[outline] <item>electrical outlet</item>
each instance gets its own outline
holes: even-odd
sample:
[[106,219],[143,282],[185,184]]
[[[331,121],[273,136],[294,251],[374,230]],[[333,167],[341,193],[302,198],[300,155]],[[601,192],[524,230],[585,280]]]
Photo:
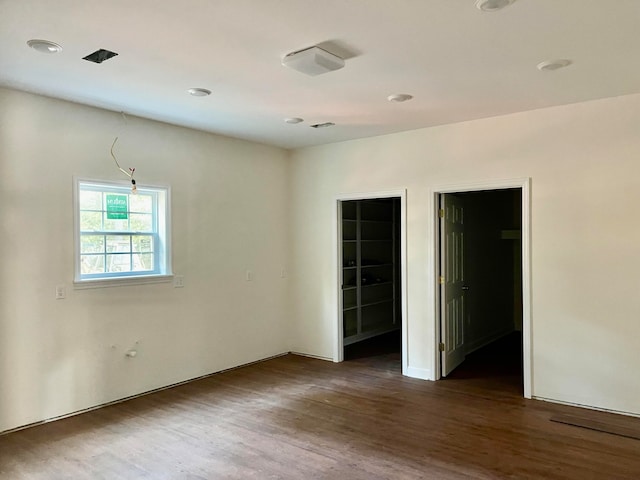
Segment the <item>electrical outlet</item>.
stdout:
[[249,281],[253,281],[254,277],[254,275],[253,271],[249,270],[247,270],[246,273],[246,281],[251,282]]
[[283,266],[281,269],[280,276],[282,278],[286,278],[287,274],[286,270]]
[[184,286],[184,276],[182,275],[175,275],[173,280],[174,288],[183,288]]
[[55,297],[57,300],[66,298],[66,289],[64,285],[57,285],[55,291]]

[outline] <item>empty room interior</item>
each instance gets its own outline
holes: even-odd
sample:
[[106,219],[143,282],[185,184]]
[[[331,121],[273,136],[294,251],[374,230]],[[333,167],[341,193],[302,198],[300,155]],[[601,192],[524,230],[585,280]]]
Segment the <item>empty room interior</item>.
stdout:
[[272,478],[363,479],[640,478],[640,270],[638,208],[640,201],[640,2],[580,0],[326,0],[159,0],[154,2],[6,0],[0,8],[0,479],[163,479]]

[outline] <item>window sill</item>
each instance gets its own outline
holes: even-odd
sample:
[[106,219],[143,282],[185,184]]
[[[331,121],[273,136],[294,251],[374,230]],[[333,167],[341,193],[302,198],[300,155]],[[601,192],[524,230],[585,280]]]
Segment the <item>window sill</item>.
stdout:
[[167,275],[137,276],[114,278],[97,279],[74,281],[74,289],[87,289],[102,288],[126,286],[150,284],[167,283],[171,282],[173,278],[172,273]]

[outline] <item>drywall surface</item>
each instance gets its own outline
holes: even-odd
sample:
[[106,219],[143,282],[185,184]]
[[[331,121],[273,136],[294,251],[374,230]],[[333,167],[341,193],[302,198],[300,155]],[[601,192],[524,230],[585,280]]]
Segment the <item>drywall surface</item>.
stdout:
[[371,138],[298,150],[292,154],[293,239],[292,282],[293,315],[296,321],[291,340],[293,350],[332,358],[337,310],[338,261],[335,255],[336,197],[345,194],[407,188],[407,216],[408,360],[410,368],[434,376],[435,351],[434,256],[428,239],[434,235],[434,191],[435,187],[531,177],[533,396],[640,414],[640,359],[639,283],[640,259],[640,226],[637,214],[640,203],[640,95],[631,95]]
[[[61,415],[287,351],[287,279],[280,278],[288,253],[287,182],[288,154],[282,150],[131,117],[126,122],[120,114],[0,88],[0,431]],[[185,288],[174,288],[171,283],[80,290],[74,289],[73,176],[104,180],[128,180],[116,168],[108,151],[116,135],[120,137],[115,150],[123,168],[135,167],[138,184],[170,185],[172,196],[173,272],[184,276]],[[56,285],[66,286],[65,300],[55,300]],[[133,359],[124,354],[133,347],[139,354]],[[246,281],[246,270],[253,271],[253,282]]]

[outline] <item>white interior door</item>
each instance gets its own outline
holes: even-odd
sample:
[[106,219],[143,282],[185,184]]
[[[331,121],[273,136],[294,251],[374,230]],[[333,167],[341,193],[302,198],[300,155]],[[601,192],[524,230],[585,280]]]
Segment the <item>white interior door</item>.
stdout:
[[464,360],[465,356],[464,341],[465,293],[467,288],[465,283],[464,240],[464,209],[461,199],[451,194],[441,194],[440,222],[441,242],[440,252],[441,316],[441,332],[442,376],[446,376]]

